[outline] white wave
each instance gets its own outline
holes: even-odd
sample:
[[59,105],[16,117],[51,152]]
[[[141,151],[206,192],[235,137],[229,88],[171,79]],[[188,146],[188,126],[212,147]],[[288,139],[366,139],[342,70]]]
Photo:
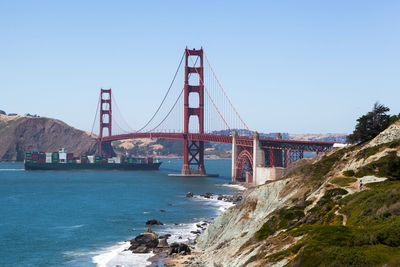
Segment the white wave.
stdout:
[[[176,225],[165,225],[168,227],[161,231],[158,231],[159,235],[161,235],[170,234],[171,236],[167,240],[169,244],[171,244],[175,242],[182,243],[182,242],[186,243],[190,243],[191,242],[195,239],[197,235],[190,232],[199,230],[198,226],[195,226],[200,222],[197,223],[184,223]],[[202,221],[199,223],[203,223],[203,221]]]
[[92,262],[96,264],[97,267],[112,267],[116,266],[127,267],[134,267],[147,266],[152,263],[148,259],[155,255],[152,253],[135,254],[127,250],[131,244],[127,241],[125,242],[120,242],[99,252],[98,254],[92,258]]
[[220,212],[217,212],[217,216],[218,215],[226,210],[231,207],[235,205],[231,202],[229,202],[222,200],[218,200],[217,198],[219,197],[216,195],[214,195],[209,198],[205,198],[200,196],[194,196],[192,199],[196,201],[199,201],[207,203],[207,205],[210,205],[215,207]]
[[78,224],[80,225],[65,226],[57,226],[53,228],[59,229],[70,230],[83,227],[84,225],[82,224]]
[[222,186],[224,186],[234,188],[239,190],[243,190],[242,191],[247,189],[247,188],[241,185],[235,184],[222,184]]
[[75,257],[73,258],[80,257],[91,255],[97,255],[98,253],[99,252],[91,251],[66,251],[62,253],[65,254],[63,255],[70,257]]
[[78,225],[74,225],[69,228],[73,229],[76,228],[80,228],[84,226],[85,225],[82,224]]

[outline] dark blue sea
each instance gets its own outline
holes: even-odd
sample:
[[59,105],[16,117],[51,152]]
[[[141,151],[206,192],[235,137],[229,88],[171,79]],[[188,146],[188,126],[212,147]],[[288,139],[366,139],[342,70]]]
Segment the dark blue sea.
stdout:
[[215,217],[230,204],[221,201],[198,198],[186,198],[185,194],[189,191],[198,194],[209,192],[216,194],[232,194],[235,188],[227,185],[230,181],[231,160],[206,160],[207,173],[220,173],[219,178],[196,178],[168,177],[167,173],[179,173],[183,162],[177,159],[164,159],[160,171],[142,172],[99,171],[34,171],[28,172],[23,170],[23,163],[0,163],[0,266],[147,266],[150,254],[136,255],[124,250],[130,245],[125,241],[146,230],[145,221],[154,218],[163,222],[165,226],[156,226],[151,229],[159,234],[169,233],[173,235],[169,241],[191,239],[195,237],[189,232],[196,229],[196,223]]

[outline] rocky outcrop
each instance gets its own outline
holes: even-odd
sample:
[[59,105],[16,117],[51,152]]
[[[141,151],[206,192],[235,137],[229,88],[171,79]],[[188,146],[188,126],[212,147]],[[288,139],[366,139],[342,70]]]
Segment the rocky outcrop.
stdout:
[[158,235],[151,231],[150,226],[145,232],[135,237],[134,239],[130,240],[130,242],[131,246],[127,249],[132,251],[132,253],[147,253],[158,246],[159,242]]
[[146,225],[163,225],[163,223],[155,219],[151,219],[147,221],[146,220]]
[[65,148],[69,152],[71,152],[77,155],[84,153],[95,154],[97,148],[96,141],[94,137],[83,131],[74,128],[58,120],[42,117],[35,117],[17,116],[10,119],[9,116],[0,115],[0,160],[13,161],[23,161],[25,151],[37,151],[52,152],[57,151],[61,148]]
[[181,243],[172,243],[170,246],[170,248],[169,255],[176,254],[185,255],[189,255],[191,252],[191,250],[187,244]]
[[400,121],[397,121],[391,125],[372,140],[371,141],[367,143],[365,147],[371,147],[391,142],[395,140],[399,140],[400,138]]

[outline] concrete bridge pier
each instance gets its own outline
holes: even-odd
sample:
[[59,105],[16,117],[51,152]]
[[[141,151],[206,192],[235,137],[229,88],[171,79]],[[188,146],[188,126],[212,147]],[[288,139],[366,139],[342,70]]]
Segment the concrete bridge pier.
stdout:
[[262,175],[258,170],[259,168],[263,168],[265,165],[265,153],[263,149],[262,149],[260,145],[259,136],[258,132],[254,132],[253,139],[253,179],[252,183],[258,185],[258,184],[262,184],[261,180],[263,180],[261,176]]
[[233,132],[232,137],[232,182],[236,182],[236,163],[238,156],[238,149],[236,141],[237,139],[237,132]]

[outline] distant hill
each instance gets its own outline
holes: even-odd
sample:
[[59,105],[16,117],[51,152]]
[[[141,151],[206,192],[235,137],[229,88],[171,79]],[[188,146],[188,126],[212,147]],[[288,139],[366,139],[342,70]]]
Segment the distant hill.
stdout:
[[77,155],[83,153],[96,153],[96,139],[85,132],[72,127],[59,120],[43,117],[21,116],[22,115],[10,116],[0,114],[0,160],[7,161],[19,161],[24,160],[24,151],[36,151],[53,152],[63,148]]

